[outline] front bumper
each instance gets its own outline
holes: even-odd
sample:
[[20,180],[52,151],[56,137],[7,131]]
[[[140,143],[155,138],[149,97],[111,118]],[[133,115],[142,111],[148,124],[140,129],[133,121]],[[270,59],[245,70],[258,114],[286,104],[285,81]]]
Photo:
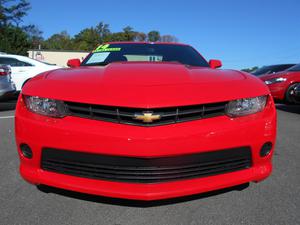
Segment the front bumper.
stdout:
[[[42,184],[75,191],[92,194],[121,198],[144,200],[152,200],[170,198],[200,193],[237,185],[252,181],[256,182],[264,179],[270,175],[272,168],[271,160],[273,153],[273,149],[267,157],[260,157],[259,152],[263,144],[267,142],[272,142],[274,147],[276,132],[276,112],[274,104],[270,98],[264,111],[250,116],[235,118],[224,116],[169,125],[153,127],[145,127],[133,126],[73,117],[66,117],[62,119],[53,119],[28,112],[20,97],[16,112],[16,140],[20,157],[20,172],[23,178],[33,184]],[[47,148],[68,149],[74,151],[132,157],[161,157],[214,151],[222,149],[239,147],[250,146],[252,153],[252,167],[248,169],[212,176],[175,181],[148,184],[142,183],[131,183],[91,179],[49,172],[41,169],[41,148]],[[28,159],[21,154],[19,146],[24,143],[28,144],[32,149],[34,158]]]

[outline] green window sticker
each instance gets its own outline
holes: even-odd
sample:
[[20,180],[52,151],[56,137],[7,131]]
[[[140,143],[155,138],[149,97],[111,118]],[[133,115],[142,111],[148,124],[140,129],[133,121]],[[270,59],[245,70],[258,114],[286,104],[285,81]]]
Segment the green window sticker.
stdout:
[[109,48],[110,45],[108,44],[103,44],[105,45],[101,45],[96,48],[93,52],[93,53],[98,52],[110,52],[117,51],[121,51],[121,48]]

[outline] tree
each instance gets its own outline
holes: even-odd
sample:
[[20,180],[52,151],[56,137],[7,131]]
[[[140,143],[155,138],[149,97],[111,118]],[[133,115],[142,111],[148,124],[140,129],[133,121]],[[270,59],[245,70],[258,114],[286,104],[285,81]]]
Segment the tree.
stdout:
[[67,32],[68,31],[63,31],[61,32],[53,35],[44,42],[44,44],[43,44],[46,49],[55,50],[69,50],[73,48],[73,43],[70,36]]
[[74,42],[74,48],[77,50],[83,50],[90,51],[96,47],[99,43],[100,37],[95,28],[91,27],[92,28],[87,28],[81,31],[80,32],[79,34],[75,35]]
[[160,33],[157,31],[150,31],[147,36],[148,41],[152,42],[156,42],[160,40]]
[[0,26],[16,25],[17,27],[22,22],[22,18],[27,15],[27,11],[31,8],[29,2],[25,0],[22,0],[18,1],[18,3],[11,5],[10,3],[16,0],[0,0]]
[[30,8],[30,3],[25,0],[21,0],[16,2],[15,0],[0,0],[0,51],[6,52],[11,54],[15,54],[26,55],[29,47],[28,37],[26,32],[22,29],[18,27],[21,22],[23,17],[28,14],[27,12]]
[[135,38],[137,32],[134,31],[132,27],[128,26],[124,28],[123,29],[124,36],[125,40],[123,41],[133,41]]
[[7,26],[5,27],[0,27],[0,51],[5,52],[11,54],[27,55],[27,51],[28,51],[30,45],[27,38],[27,35],[21,28],[12,26]]
[[103,24],[105,23],[101,22],[95,27],[97,28],[95,28],[99,38],[99,44],[103,44],[101,43],[106,42],[108,41],[108,37],[109,37],[111,33],[109,27],[109,25],[107,24]]
[[43,39],[42,35],[43,33],[37,26],[33,25],[29,25],[27,26],[23,26],[23,29],[26,34],[27,34],[27,38],[30,45],[30,48],[34,49],[38,49],[41,44],[42,44],[44,39]]
[[35,25],[27,25],[20,28],[19,26],[22,22],[23,17],[27,15],[28,10],[31,8],[28,0],[0,0],[0,51],[5,51],[9,53],[20,54],[26,54],[28,48],[39,48],[39,45],[46,49],[57,50],[81,50],[90,51],[100,44],[111,41],[146,41],[155,42],[161,40],[167,42],[177,42],[177,38],[170,35],[165,35],[161,36],[159,32],[155,30],[150,31],[148,34],[141,32],[134,31],[132,27],[128,26],[124,27],[122,32],[111,32],[109,28],[109,24],[105,24],[104,22],[100,22],[94,27],[87,28],[82,30],[76,35],[72,37],[65,31],[53,35],[45,41],[42,36],[43,32]]
[[145,33],[141,32],[137,32],[135,36],[134,41],[142,41],[140,42],[145,41],[146,41],[147,37],[147,35]]
[[109,27],[109,25],[102,22],[101,22],[95,27],[91,27],[80,31],[74,38],[74,49],[77,50],[83,50],[90,51],[96,47],[97,45],[101,44],[110,40],[111,33]]
[[164,42],[178,42],[178,40],[175,36],[169,35],[162,35],[161,37],[161,41]]
[[127,38],[124,32],[115,32],[117,33],[112,33],[109,37],[109,41],[127,41]]

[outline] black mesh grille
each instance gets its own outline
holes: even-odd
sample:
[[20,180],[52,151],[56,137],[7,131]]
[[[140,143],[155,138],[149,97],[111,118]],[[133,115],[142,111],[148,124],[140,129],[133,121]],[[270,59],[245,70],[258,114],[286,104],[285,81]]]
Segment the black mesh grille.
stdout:
[[[98,105],[70,102],[65,102],[67,108],[70,115],[80,117],[98,120],[102,120],[112,122],[126,124],[144,126],[150,126],[163,125],[200,119],[218,116],[225,114],[225,109],[227,102],[208,104],[197,105],[176,107],[160,108],[146,109],[136,108],[118,107]],[[159,119],[148,122],[136,119],[134,115],[143,115],[143,113],[150,113],[154,115],[158,115],[161,117]]]
[[88,153],[70,151],[54,149],[43,149],[41,165],[42,169],[53,172],[94,179],[118,181],[133,183],[152,183],[195,178],[221,174],[249,168],[251,165],[251,150],[247,147],[210,152],[178,156],[154,158],[140,158],[116,156],[92,154]]

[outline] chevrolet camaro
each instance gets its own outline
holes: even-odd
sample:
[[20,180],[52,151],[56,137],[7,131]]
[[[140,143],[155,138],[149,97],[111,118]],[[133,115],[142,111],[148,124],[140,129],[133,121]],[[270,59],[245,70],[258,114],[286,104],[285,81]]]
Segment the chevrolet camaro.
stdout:
[[175,43],[146,43],[114,42],[100,45],[83,60],[73,59],[68,61],[69,68],[59,69],[42,73],[33,78],[24,85],[17,104],[15,119],[16,140],[20,161],[20,173],[25,180],[35,185],[45,185],[85,193],[111,197],[141,200],[156,200],[196,194],[263,180],[271,174],[276,131],[276,110],[268,88],[259,78],[240,71],[216,69],[222,65],[219,60],[206,61],[195,49],[188,45]]

